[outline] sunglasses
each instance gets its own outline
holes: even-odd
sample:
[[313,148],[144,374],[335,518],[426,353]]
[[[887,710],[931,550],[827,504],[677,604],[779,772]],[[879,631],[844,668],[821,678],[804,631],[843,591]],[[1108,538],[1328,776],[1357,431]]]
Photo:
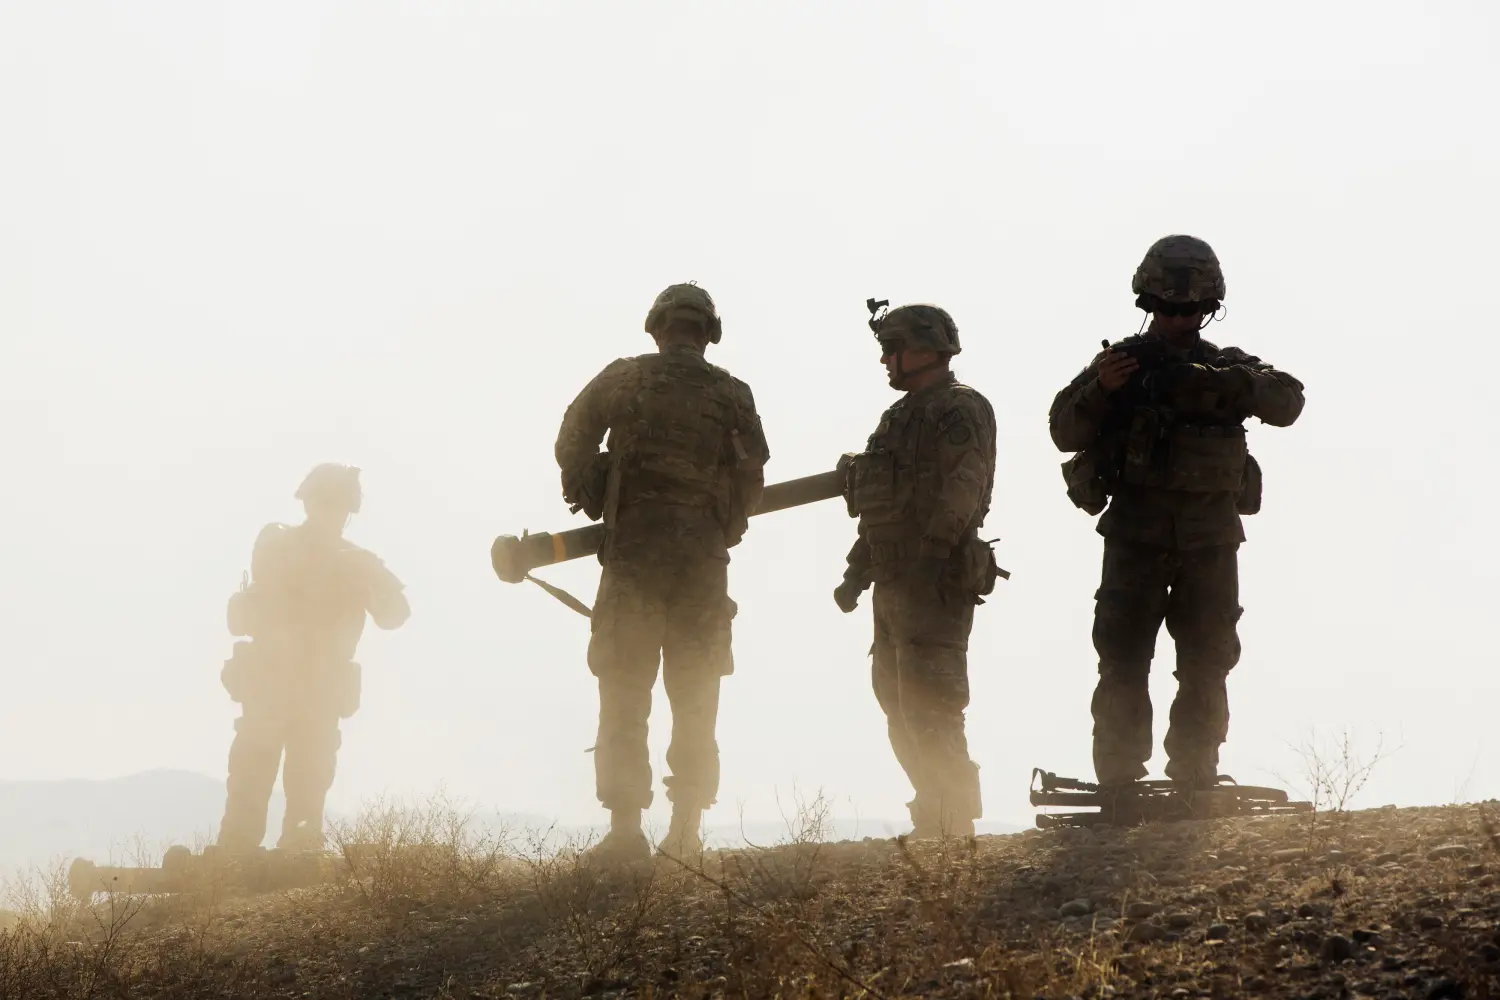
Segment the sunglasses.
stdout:
[[1199,314],[1211,314],[1217,311],[1218,303],[1213,301],[1190,303],[1174,303],[1157,300],[1150,303],[1150,311],[1157,314],[1172,317],[1187,316]]

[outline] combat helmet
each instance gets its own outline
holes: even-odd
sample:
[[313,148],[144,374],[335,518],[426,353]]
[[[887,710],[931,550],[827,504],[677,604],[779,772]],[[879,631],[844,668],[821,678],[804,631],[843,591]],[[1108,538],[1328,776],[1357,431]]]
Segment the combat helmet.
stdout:
[[307,502],[327,502],[351,513],[358,513],[361,505],[362,492],[359,480],[360,468],[336,463],[322,463],[313,468],[298,487],[294,498]]
[[655,335],[666,329],[674,320],[683,319],[700,324],[706,333],[710,343],[719,343],[722,331],[721,322],[712,299],[708,292],[693,282],[673,284],[665,289],[656,297],[645,321],[644,328],[646,332]]
[[1152,306],[1164,303],[1179,306],[1202,304],[1204,312],[1215,312],[1225,296],[1225,282],[1218,259],[1209,244],[1198,238],[1186,235],[1169,235],[1155,242],[1148,250],[1133,276],[1132,291],[1137,295],[1136,306],[1152,312]]
[[[869,323],[878,341],[901,340],[907,347],[932,350],[943,355],[955,355],[962,352],[956,324],[946,310],[931,304],[907,304],[872,318]],[[869,306],[879,305],[872,301]]]

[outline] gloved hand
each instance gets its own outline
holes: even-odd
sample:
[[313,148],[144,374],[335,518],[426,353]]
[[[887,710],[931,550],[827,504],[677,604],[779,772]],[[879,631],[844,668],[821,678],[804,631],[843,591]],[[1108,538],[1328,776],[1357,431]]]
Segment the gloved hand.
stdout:
[[570,511],[575,513],[581,509],[591,521],[602,517],[607,488],[610,459],[608,452],[601,452],[592,458],[584,468],[568,478],[564,491],[564,498],[570,505]]
[[839,608],[846,614],[852,612],[857,607],[859,598],[866,586],[857,580],[845,579],[834,591],[834,599]]

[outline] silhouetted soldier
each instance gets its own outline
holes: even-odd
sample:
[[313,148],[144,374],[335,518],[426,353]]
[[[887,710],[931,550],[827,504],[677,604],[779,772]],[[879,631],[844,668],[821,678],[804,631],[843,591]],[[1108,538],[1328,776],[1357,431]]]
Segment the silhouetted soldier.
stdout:
[[312,470],[294,495],[303,502],[307,517],[301,525],[268,524],[256,538],[248,582],[228,601],[228,625],[232,635],[250,637],[249,642],[237,642],[221,677],[232,699],[244,706],[229,755],[227,801],[217,843],[230,850],[254,850],[266,834],[268,800],[285,752],[283,781],[286,809],[278,848],[319,849],[323,843],[323,807],[335,774],[336,756],[341,743],[339,720],[351,716],[360,705],[361,669],[353,659],[368,614],[381,629],[399,628],[411,613],[401,583],[376,556],[342,537],[349,516],[361,508],[359,468],[325,463]]

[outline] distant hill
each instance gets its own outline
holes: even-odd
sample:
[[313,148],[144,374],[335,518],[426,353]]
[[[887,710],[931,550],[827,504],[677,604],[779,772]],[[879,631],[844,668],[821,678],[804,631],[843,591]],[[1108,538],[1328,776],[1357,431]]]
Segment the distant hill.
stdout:
[[[224,783],[194,772],[159,769],[106,780],[0,781],[0,870],[12,871],[79,856],[101,861],[135,861],[138,843],[156,857],[167,844],[212,840],[224,806]],[[283,804],[278,794],[271,803],[273,829],[279,823]]]

